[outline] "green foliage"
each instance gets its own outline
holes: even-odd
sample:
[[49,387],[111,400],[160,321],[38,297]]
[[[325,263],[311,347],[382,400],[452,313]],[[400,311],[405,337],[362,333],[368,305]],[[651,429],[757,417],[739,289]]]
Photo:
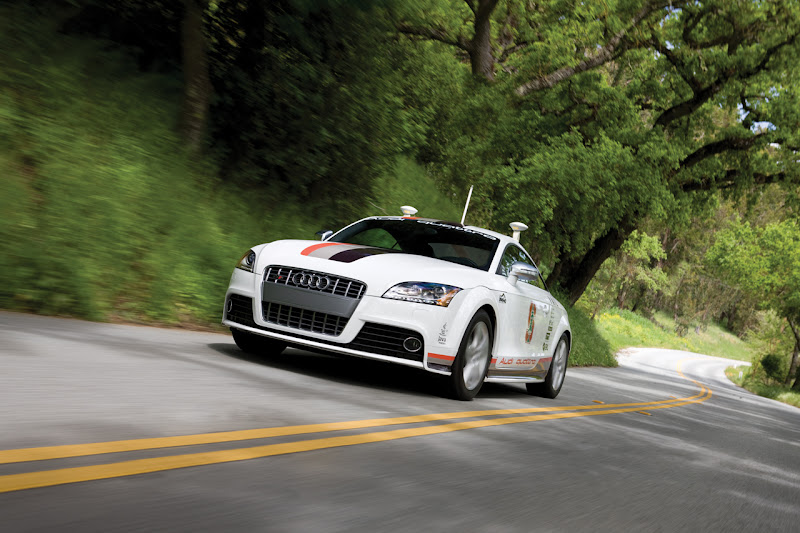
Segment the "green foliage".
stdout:
[[593,309],[591,316],[595,316],[599,309],[613,306],[615,300],[618,307],[623,308],[627,297],[628,302],[631,296],[637,298],[632,305],[637,306],[643,295],[647,293],[668,290],[668,277],[662,266],[662,260],[666,258],[666,254],[658,237],[652,236],[635,229],[628,239],[614,256],[605,261],[581,299],[581,304],[584,308]]
[[[756,356],[754,360],[759,357],[770,353],[780,355],[786,360],[785,365],[788,366],[792,351],[795,344],[795,340],[790,328],[784,318],[780,317],[772,310],[757,312],[758,320],[752,329],[748,331],[747,337],[755,349]],[[784,374],[783,379],[787,376]]]
[[[510,221],[521,219],[532,228],[523,238],[555,282],[563,284],[575,301],[585,286],[585,277],[619,246],[620,238],[604,243],[604,235],[628,235],[642,220],[685,224],[693,214],[707,215],[705,207],[721,189],[737,197],[752,192],[753,184],[775,181],[798,182],[794,151],[797,144],[797,33],[800,11],[793,1],[737,3],[709,0],[701,2],[679,2],[650,10],[643,19],[635,15],[656,4],[642,1],[582,2],[500,2],[490,17],[490,52],[494,60],[494,83],[485,83],[491,76],[466,81],[441,129],[448,143],[435,146],[439,153],[426,154],[434,174],[454,195],[476,184],[474,222],[503,232]],[[462,2],[415,1],[396,13],[405,34],[452,44],[455,58],[464,61],[464,50],[473,56],[480,15],[471,13]],[[558,70],[577,67],[598,58],[589,69]],[[663,285],[664,276],[641,282]],[[678,301],[680,281],[672,293]],[[624,38],[612,44],[614,34]]]
[[[431,85],[445,78],[446,69],[438,73],[425,63],[414,44],[386,39],[391,29],[381,9],[356,2],[334,2],[318,1],[240,2],[216,1],[209,15],[209,32],[212,45],[211,75],[217,90],[222,96],[212,105],[212,132],[225,176],[239,183],[269,189],[276,197],[290,196],[304,202],[313,214],[345,223],[359,213],[365,196],[372,196],[376,177],[390,171],[399,154],[414,155],[424,143],[432,126],[435,101],[407,95],[410,84],[419,85],[418,93],[431,97]],[[407,77],[408,71],[420,68],[433,75],[431,80]],[[445,80],[443,87],[453,84]]]
[[779,385],[772,383],[768,384],[754,375],[752,368],[730,367],[725,371],[727,377],[736,384],[760,396],[779,401],[796,407],[800,407],[800,394],[787,386]]
[[[196,161],[185,153],[177,133],[180,80],[168,74],[141,74],[132,57],[118,49],[108,49],[103,42],[57,34],[28,8],[1,6],[0,11],[0,49],[16,51],[0,57],[0,176],[0,307],[87,318],[208,325],[218,323],[224,294],[234,261],[251,245],[281,238],[313,237],[313,232],[322,227],[337,227],[336,217],[316,217],[295,199],[255,188],[244,189],[216,178],[218,169],[212,159]],[[431,216],[455,218],[459,209],[434,188],[424,169],[407,158],[400,158],[378,178],[380,194],[372,200],[379,208],[361,202],[358,216],[397,211],[400,205],[412,203]]]
[[761,367],[768,378],[778,381],[782,381],[785,377],[788,370],[788,362],[785,356],[772,353],[770,353],[763,356],[760,360]]
[[596,322],[591,319],[587,313],[576,307],[565,305],[568,315],[573,334],[573,343],[571,347],[570,366],[594,366],[617,367],[617,362],[614,355],[616,351],[602,334]]
[[729,280],[755,296],[763,307],[775,310],[779,315],[794,320],[800,317],[800,228],[795,220],[787,220],[782,222],[769,224],[762,229],[753,227],[748,223],[734,222],[730,228],[718,233],[716,241],[707,254],[707,259],[710,264],[721,271]]
[[614,355],[615,351],[603,335],[597,325],[584,310],[578,307],[568,305],[565,295],[561,294],[556,290],[553,294],[566,308],[572,331],[572,343],[569,361],[569,366],[593,366],[616,367],[617,363]]
[[[251,245],[274,239],[307,235],[322,227],[335,227],[336,220],[310,216],[303,207],[252,188],[246,195],[237,186],[216,181],[212,162],[192,163],[183,151],[175,131],[177,81],[166,75],[126,75],[130,59],[116,52],[103,51],[99,44],[60,35],[46,52],[19,59],[5,57],[3,66],[30,83],[2,100],[2,116],[20,117],[0,140],[10,148],[0,152],[0,169],[9,179],[3,181],[0,269],[0,307],[93,318],[208,325],[219,321],[219,309],[233,262]],[[409,157],[397,156],[376,180],[373,194],[358,215],[396,213],[400,205],[412,204],[425,216],[459,221],[462,209],[437,190],[423,167]],[[574,334],[571,365],[616,365],[611,351],[585,313],[569,308]],[[113,73],[90,72],[93,100],[83,98],[84,81],[73,73],[86,71],[95,60],[119,66]],[[46,84],[34,74],[38,68],[51,73]],[[47,118],[37,102],[49,101]],[[34,39],[36,24],[26,38]],[[431,110],[431,123],[439,111]]]
[[368,213],[378,215],[400,215],[400,206],[411,205],[418,209],[418,216],[458,222],[462,214],[457,206],[446,196],[437,189],[424,168],[408,157],[398,156],[394,164],[375,180],[374,196],[364,207]]

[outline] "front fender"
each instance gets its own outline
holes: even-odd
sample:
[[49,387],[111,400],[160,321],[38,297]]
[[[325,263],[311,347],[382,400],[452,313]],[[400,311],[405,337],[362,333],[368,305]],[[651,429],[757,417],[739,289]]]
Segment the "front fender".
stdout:
[[[491,308],[494,318],[496,318],[498,305],[497,296],[494,292],[483,286],[479,286],[462,292],[454,299],[453,303],[459,304],[448,317],[448,323],[446,328],[446,345],[455,356],[466,331],[467,327],[474,316],[480,308],[487,307]],[[493,353],[497,342],[497,339],[495,335],[493,349]]]

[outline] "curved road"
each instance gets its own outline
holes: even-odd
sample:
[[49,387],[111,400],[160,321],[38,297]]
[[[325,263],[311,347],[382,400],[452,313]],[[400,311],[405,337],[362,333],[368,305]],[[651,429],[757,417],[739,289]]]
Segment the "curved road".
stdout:
[[725,379],[723,369],[736,362],[683,352],[652,349],[630,350],[620,358],[620,369],[569,369],[562,394],[555,401],[527,396],[522,385],[488,384],[474,402],[456,402],[441,396],[443,384],[436,376],[380,363],[290,350],[279,356],[248,357],[237,349],[228,335],[95,323],[0,312],[0,530],[5,531],[430,531],[797,531],[800,526],[800,410],[743,392]]

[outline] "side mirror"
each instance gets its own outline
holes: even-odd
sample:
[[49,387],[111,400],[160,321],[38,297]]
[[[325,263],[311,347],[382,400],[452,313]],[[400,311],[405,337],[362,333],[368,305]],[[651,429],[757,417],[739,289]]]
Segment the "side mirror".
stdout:
[[321,230],[314,233],[319,236],[321,241],[325,241],[332,236],[334,232],[331,230]]
[[519,261],[512,264],[510,272],[507,279],[510,284],[515,285],[518,279],[521,279],[525,281],[535,281],[540,275],[539,271],[535,266]]

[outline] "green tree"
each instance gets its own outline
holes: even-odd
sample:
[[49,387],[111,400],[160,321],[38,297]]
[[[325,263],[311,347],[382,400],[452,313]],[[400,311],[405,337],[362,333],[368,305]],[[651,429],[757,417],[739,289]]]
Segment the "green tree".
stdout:
[[629,238],[615,255],[605,262],[590,285],[585,296],[589,304],[593,306],[592,319],[601,308],[614,304],[624,310],[632,295],[634,295],[633,311],[637,308],[643,294],[649,291],[655,292],[665,288],[667,277],[660,263],[666,256],[660,240],[656,237],[634,230]]
[[794,219],[770,224],[762,229],[754,228],[749,223],[738,223],[718,234],[716,241],[708,253],[708,261],[745,290],[756,296],[763,307],[773,310],[788,322],[795,339],[790,366],[785,382],[789,384],[795,378],[793,389],[800,390],[800,374],[798,370],[798,359],[800,355],[800,228]]
[[[471,182],[477,185],[475,220],[503,231],[508,221],[527,216],[532,230],[526,236],[537,254],[553,267],[547,282],[561,285],[574,303],[603,263],[645,219],[663,219],[676,210],[690,209],[721,189],[737,194],[756,185],[799,180],[793,153],[798,146],[798,34],[800,30],[800,6],[793,0],[771,2],[714,0],[678,2],[641,1],[583,2],[556,0],[541,2],[433,2],[420,0],[395,13],[397,30],[411,38],[437,41],[456,50],[456,60],[468,55],[471,72],[479,82],[469,84],[448,124],[441,153],[428,160],[444,186],[461,196]],[[483,61],[475,61],[476,47],[481,46]]]

